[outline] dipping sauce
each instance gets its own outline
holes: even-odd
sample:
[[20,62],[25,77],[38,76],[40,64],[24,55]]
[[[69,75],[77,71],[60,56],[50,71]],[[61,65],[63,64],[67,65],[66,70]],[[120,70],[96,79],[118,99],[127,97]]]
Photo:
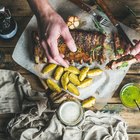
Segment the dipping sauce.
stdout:
[[140,85],[132,83],[128,83],[130,84],[127,84],[121,89],[120,96],[122,102],[126,107],[135,108],[137,107],[135,101],[134,101],[135,99],[137,103],[140,104]]
[[83,116],[83,110],[80,104],[81,103],[79,103],[75,101],[67,101],[62,104],[61,105],[59,108],[58,112],[58,116],[60,120],[61,121],[66,125],[68,125],[73,126],[77,124],[82,120]]

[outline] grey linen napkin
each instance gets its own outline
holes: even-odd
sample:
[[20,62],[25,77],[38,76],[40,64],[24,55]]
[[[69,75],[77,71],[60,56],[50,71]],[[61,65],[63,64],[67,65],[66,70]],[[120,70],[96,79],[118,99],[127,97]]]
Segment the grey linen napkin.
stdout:
[[[121,118],[121,117],[115,114],[105,113],[99,112],[95,113],[95,112],[89,110],[84,113],[84,118],[82,122],[78,125],[73,127],[66,126],[62,124],[60,120],[57,118],[56,111],[50,109],[49,102],[47,97],[45,93],[39,92],[33,92],[31,88],[30,83],[18,73],[13,71],[5,70],[0,70],[0,114],[11,113],[20,113],[16,117],[11,120],[8,125],[8,131],[13,139],[14,140],[128,140],[127,132],[126,131],[127,127],[125,122]],[[29,98],[31,100],[25,100]]]
[[21,111],[22,101],[23,101],[23,97],[28,94],[29,96],[31,92],[31,87],[29,82],[23,77],[18,73],[14,71],[6,70],[0,70],[0,114],[9,113],[16,113]]
[[95,113],[94,112],[89,110],[84,113],[84,120],[78,125],[73,127],[65,126],[61,123],[57,117],[56,113],[55,112],[53,116],[49,121],[48,117],[46,118],[47,114],[44,112],[50,112],[46,110],[47,111],[41,112],[44,113],[40,116],[31,114],[21,114],[15,121],[15,119],[10,122],[10,127],[9,131],[14,140],[42,140],[128,140],[127,132],[126,131],[127,127],[125,123],[119,116],[114,114],[104,113],[99,112]]
[[[128,140],[127,129],[126,123],[123,121],[121,117],[116,114],[104,113],[100,112],[94,113],[93,111],[89,110],[84,113],[84,118],[82,122],[78,125],[73,127],[66,126],[62,124],[60,120],[57,117],[57,115],[55,111],[47,109],[48,108],[41,109],[41,107],[39,108],[43,111],[39,111],[37,108],[33,108],[26,114],[21,114],[17,117],[12,120],[11,121],[8,128],[9,132],[14,140]],[[52,117],[49,117],[51,113]]]

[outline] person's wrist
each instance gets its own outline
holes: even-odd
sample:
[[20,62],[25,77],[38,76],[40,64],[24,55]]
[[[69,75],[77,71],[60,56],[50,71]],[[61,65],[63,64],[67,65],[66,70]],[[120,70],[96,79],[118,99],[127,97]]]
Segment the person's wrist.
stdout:
[[50,5],[48,4],[43,4],[45,5],[41,5],[36,14],[40,16],[48,16],[54,12],[54,11]]
[[53,9],[48,2],[48,0],[28,0],[28,2],[34,13],[37,17],[48,16],[53,13],[54,13],[54,10]]

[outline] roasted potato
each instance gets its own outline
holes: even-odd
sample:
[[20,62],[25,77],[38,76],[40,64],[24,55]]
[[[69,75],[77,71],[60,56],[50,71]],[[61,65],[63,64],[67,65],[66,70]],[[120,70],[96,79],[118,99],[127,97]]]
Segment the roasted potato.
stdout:
[[64,89],[67,90],[67,85],[69,81],[69,72],[66,72],[62,75],[61,80],[61,84]]
[[95,97],[90,97],[88,98],[83,101],[82,102],[82,107],[85,108],[89,108],[95,105],[95,101],[96,101]]
[[75,74],[79,74],[80,73],[79,69],[73,66],[68,66],[70,67],[63,69],[66,71],[68,71]]
[[70,72],[69,77],[70,82],[77,86],[80,85],[80,80],[79,82],[78,76],[72,73],[71,74]]
[[87,76],[91,77],[99,75],[104,71],[98,68],[94,68],[96,69],[90,69],[87,74]]
[[82,81],[80,85],[77,87],[81,88],[84,88],[88,86],[92,83],[92,78],[86,78],[86,79]]
[[68,86],[68,91],[69,91],[74,94],[78,96],[80,95],[79,91],[76,86],[71,83],[69,83]]
[[59,84],[55,83],[52,79],[47,79],[46,82],[49,88],[53,91],[60,93],[62,90],[58,85]]
[[58,66],[55,71],[54,74],[54,79],[58,81],[60,80],[60,78],[62,75],[64,71],[64,68],[62,66]]
[[87,74],[88,70],[89,72],[89,67],[85,67],[81,69],[79,77],[79,80],[82,81],[86,78]]
[[47,74],[51,71],[55,69],[57,66],[58,65],[52,63],[50,64],[49,64],[43,68],[42,72],[43,74]]

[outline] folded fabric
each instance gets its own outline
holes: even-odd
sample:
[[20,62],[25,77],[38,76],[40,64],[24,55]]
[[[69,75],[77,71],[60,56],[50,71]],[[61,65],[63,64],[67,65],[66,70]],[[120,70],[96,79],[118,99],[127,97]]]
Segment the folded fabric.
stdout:
[[[16,118],[12,120],[9,124],[9,131],[11,135],[14,140],[128,140],[127,132],[127,128],[126,124],[118,115],[106,113],[99,112],[95,113],[94,112],[89,110],[84,113],[84,118],[82,122],[78,125],[73,127],[66,126],[62,124],[60,120],[58,119],[56,114],[52,111],[47,109],[43,111],[41,115],[39,117],[37,108],[33,108],[28,114],[22,114]],[[53,115],[52,118],[48,116]]]
[[[32,101],[46,99],[46,94],[45,92],[41,92],[33,91],[29,82],[22,76],[18,72],[9,70],[2,70],[1,68],[0,73],[0,114],[13,113],[21,113],[24,109],[26,105],[27,108],[27,106],[31,108],[31,106],[35,105],[35,102]],[[32,102],[26,100],[29,99],[31,98]]]
[[[127,131],[126,132],[127,127],[125,122],[117,115],[108,113],[97,112],[97,113],[89,110],[84,113],[84,118],[82,122],[78,125],[73,127],[63,125],[58,118],[55,110],[51,110],[48,99],[45,93],[32,91],[31,87],[29,82],[18,73],[13,71],[5,70],[0,70],[1,75],[0,76],[0,114],[7,113],[18,113],[18,115],[10,121],[7,128],[9,133],[14,140],[72,140],[128,140]],[[31,100],[25,100],[29,98]]]
[[23,77],[18,73],[14,71],[8,70],[0,70],[0,114],[11,113],[16,113],[21,111],[22,102],[23,100],[23,96],[28,95],[26,94],[30,95],[31,91],[31,87],[29,82]]

